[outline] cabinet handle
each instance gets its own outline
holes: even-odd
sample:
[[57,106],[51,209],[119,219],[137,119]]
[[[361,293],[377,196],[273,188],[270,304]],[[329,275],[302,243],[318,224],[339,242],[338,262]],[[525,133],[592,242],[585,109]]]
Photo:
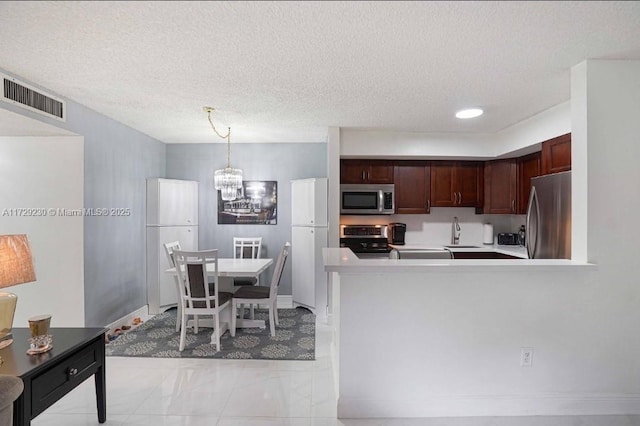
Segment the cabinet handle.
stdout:
[[515,213],[515,200],[512,200],[512,212]]
[[68,373],[69,377],[75,376],[78,372],[79,371],[75,368],[69,368],[69,369]]
[[430,200],[431,199],[427,200],[427,203],[426,208],[427,212],[430,212]]
[[365,175],[366,177],[365,173],[366,173],[363,169],[362,174],[362,179],[364,182],[366,178]]

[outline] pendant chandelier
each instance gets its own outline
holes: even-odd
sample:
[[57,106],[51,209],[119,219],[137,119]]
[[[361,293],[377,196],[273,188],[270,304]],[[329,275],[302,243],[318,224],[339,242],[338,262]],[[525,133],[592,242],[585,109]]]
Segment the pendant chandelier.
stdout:
[[221,196],[222,200],[229,201],[236,199],[238,196],[238,190],[240,190],[242,186],[242,170],[240,169],[232,168],[230,164],[230,135],[231,131],[229,126],[227,135],[220,134],[215,127],[211,119],[211,114],[215,109],[211,107],[203,107],[204,111],[208,113],[208,120],[212,128],[218,137],[227,140],[227,160],[226,167],[215,171],[214,178],[214,185],[215,189],[221,191]]

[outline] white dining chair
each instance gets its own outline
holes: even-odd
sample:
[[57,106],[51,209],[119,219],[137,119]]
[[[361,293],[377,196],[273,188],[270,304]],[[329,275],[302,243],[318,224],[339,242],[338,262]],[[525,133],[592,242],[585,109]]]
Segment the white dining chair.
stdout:
[[[271,280],[270,286],[243,286],[233,294],[232,302],[232,307],[236,309],[239,305],[246,304],[262,304],[267,305],[269,312],[269,318],[270,332],[271,336],[275,336],[275,328],[279,323],[277,311],[277,293],[285,263],[289,253],[290,243],[286,242],[279,255]],[[236,315],[231,315],[231,323],[230,332],[232,336],[235,336],[236,326]]]
[[[262,237],[233,237],[233,255],[234,259],[243,258],[250,258],[255,259],[260,258],[262,243]],[[254,277],[242,277],[234,278],[233,282],[235,291],[244,286],[250,285],[251,286],[259,285],[259,276]],[[250,318],[253,319],[255,318],[253,303],[250,307]],[[244,306],[241,306],[239,311],[242,318],[244,315]]]
[[[184,290],[180,302],[182,306],[181,312],[182,314],[180,330],[180,338],[179,351],[184,351],[188,319],[189,315],[194,315],[194,333],[198,334],[198,316],[210,314],[213,318],[213,325],[214,329],[211,338],[211,344],[215,345],[217,352],[221,349],[220,337],[221,337],[220,317],[223,310],[229,308],[233,293],[219,291],[218,268],[218,249],[199,251],[186,251],[174,250],[173,254],[180,282],[184,284]],[[213,278],[213,291],[210,291],[209,281]],[[213,271],[208,271],[207,265],[213,265]],[[235,318],[235,314],[230,316]]]
[[[173,254],[175,250],[181,250],[181,247],[179,241],[172,241],[174,242],[165,243],[163,244],[165,251],[170,267],[176,267]],[[174,278],[176,286],[176,291],[178,295],[177,313],[176,320],[176,331],[180,331],[180,323],[182,316],[180,298],[182,293],[183,285],[180,284],[178,275],[174,275]]]
[[234,259],[239,258],[260,258],[261,249],[262,243],[262,237],[234,237],[233,240],[234,251],[233,254]]

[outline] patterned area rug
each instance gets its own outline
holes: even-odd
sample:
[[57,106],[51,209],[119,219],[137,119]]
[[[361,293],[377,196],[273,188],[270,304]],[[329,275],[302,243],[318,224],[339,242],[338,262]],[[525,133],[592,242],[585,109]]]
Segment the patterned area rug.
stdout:
[[214,345],[210,345],[211,328],[201,328],[196,336],[191,328],[187,330],[185,350],[179,352],[179,332],[175,332],[176,310],[172,309],[155,316],[139,326],[121,335],[106,345],[106,356],[181,358],[259,359],[282,360],[315,360],[315,315],[305,308],[298,308],[292,309],[278,309],[279,324],[276,328],[275,337],[271,337],[268,322],[268,309],[256,309],[254,318],[266,320],[266,329],[254,328],[237,329],[235,338],[227,331],[221,338],[221,351],[215,351]]

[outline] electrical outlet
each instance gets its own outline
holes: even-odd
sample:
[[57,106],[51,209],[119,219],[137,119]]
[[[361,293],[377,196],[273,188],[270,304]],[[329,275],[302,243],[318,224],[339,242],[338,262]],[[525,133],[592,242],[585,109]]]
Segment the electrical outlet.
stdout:
[[532,367],[533,348],[529,347],[524,347],[522,348],[521,349],[521,356],[520,363],[521,367]]

